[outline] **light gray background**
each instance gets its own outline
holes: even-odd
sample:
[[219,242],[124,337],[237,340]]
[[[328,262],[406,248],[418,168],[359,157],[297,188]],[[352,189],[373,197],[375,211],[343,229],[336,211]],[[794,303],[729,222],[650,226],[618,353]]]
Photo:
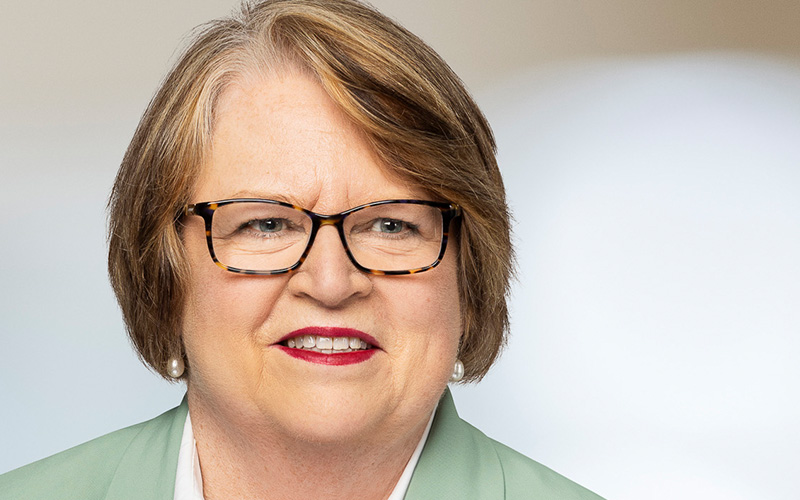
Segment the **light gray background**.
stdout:
[[[461,75],[494,125],[516,224],[520,271],[513,298],[513,337],[503,359],[481,385],[455,390],[461,415],[489,434],[611,499],[795,499],[800,488],[800,367],[800,43],[800,3],[793,1],[464,1],[380,1],[374,4],[429,41]],[[4,6],[0,24],[0,362],[0,473],[159,413],[179,402],[183,388],[160,381],[137,362],[123,333],[120,316],[105,275],[105,203],[117,167],[142,111],[194,25],[229,12],[236,2],[203,0],[116,2],[71,0],[56,2],[15,2]]]

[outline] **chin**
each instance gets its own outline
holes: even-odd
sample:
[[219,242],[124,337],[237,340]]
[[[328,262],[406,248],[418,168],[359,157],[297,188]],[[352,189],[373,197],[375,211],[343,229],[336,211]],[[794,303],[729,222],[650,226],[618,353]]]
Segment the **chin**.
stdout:
[[326,385],[322,387],[301,387],[278,394],[272,393],[264,395],[260,404],[264,417],[285,430],[287,434],[295,435],[302,440],[322,443],[363,438],[366,433],[376,433],[391,415],[390,402],[377,396],[371,391],[365,391],[363,387],[343,386],[336,384]]
[[295,411],[288,421],[289,431],[301,440],[318,444],[337,444],[345,441],[351,443],[368,438],[378,432],[386,432],[382,427],[385,423],[385,412],[378,408],[366,406],[363,402],[349,402],[343,399],[336,399],[316,400],[313,404],[303,405]]

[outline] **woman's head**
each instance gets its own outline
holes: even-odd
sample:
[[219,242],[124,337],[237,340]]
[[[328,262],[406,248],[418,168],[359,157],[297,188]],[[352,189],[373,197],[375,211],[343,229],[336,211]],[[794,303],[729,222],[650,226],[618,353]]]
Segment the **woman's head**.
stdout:
[[[461,328],[456,252],[446,252],[440,265],[427,271],[404,276],[375,275],[358,270],[346,254],[344,241],[359,261],[384,269],[384,264],[394,267],[396,257],[413,257],[415,248],[399,244],[408,240],[441,240],[441,233],[423,217],[408,216],[408,204],[382,204],[372,216],[360,218],[367,208],[346,214],[341,233],[331,224],[320,226],[303,263],[292,272],[259,277],[227,271],[210,259],[203,217],[189,216],[183,220],[182,239],[189,269],[183,311],[182,338],[190,370],[189,383],[190,405],[213,409],[216,418],[239,429],[254,425],[317,443],[353,441],[368,435],[389,437],[391,432],[418,431],[442,393],[456,358]],[[215,204],[210,232],[216,257],[250,271],[271,271],[293,264],[311,232],[305,212],[263,200],[275,200],[323,214],[336,214],[379,200],[426,200],[427,192],[390,174],[361,132],[315,80],[299,74],[239,80],[228,87],[219,99],[212,147],[192,191],[192,201],[240,200],[229,204]],[[427,218],[441,217],[435,207],[415,205],[419,209],[432,208]],[[394,227],[400,221],[416,221],[413,227]]]
[[[191,228],[179,217],[186,203],[212,200],[195,198],[203,175],[209,171],[221,105],[231,102],[235,93],[257,81],[291,80],[316,82],[347,121],[391,182],[420,198],[444,200],[461,205],[464,214],[448,254],[454,261],[456,307],[460,312],[460,345],[457,356],[465,363],[467,380],[477,380],[485,374],[504,342],[507,328],[506,295],[512,262],[508,217],[501,178],[494,157],[494,144],[488,124],[455,75],[437,55],[420,40],[370,8],[352,1],[302,0],[246,4],[239,16],[211,23],[199,35],[167,77],[145,113],[123,161],[110,202],[110,239],[109,272],[131,336],[142,359],[164,376],[169,358],[183,353],[181,336],[194,277],[184,232]],[[406,276],[381,278],[402,281]],[[247,280],[275,279],[243,276]]]

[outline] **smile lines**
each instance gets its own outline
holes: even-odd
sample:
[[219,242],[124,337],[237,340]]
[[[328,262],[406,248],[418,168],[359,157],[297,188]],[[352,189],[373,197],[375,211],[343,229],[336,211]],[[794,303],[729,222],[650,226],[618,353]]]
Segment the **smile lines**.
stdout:
[[355,337],[337,337],[308,335],[304,335],[288,339],[283,344],[290,348],[309,350],[325,354],[342,353],[371,349],[371,345],[360,339]]

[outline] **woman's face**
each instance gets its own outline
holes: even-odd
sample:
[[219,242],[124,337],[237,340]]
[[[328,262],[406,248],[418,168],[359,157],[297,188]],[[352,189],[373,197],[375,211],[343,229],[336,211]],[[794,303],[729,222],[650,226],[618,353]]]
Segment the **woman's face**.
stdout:
[[[191,272],[182,333],[191,370],[189,384],[190,400],[231,424],[271,431],[315,442],[401,437],[403,433],[415,433],[427,420],[451,374],[461,331],[456,266],[456,248],[450,248],[439,266],[422,274],[398,276],[375,276],[358,271],[347,258],[335,227],[322,226],[306,261],[293,273],[273,276],[249,276],[227,272],[214,264],[207,251],[202,218],[189,216],[184,236]],[[228,89],[219,101],[210,157],[201,174],[191,199],[195,202],[247,197],[284,200],[322,214],[336,213],[364,203],[387,199],[430,199],[421,190],[390,176],[360,133],[314,80],[297,75],[239,82]],[[330,327],[353,329],[366,334],[378,344],[371,356],[355,356],[355,362],[328,364],[301,356],[279,343],[297,331],[326,333]]]

